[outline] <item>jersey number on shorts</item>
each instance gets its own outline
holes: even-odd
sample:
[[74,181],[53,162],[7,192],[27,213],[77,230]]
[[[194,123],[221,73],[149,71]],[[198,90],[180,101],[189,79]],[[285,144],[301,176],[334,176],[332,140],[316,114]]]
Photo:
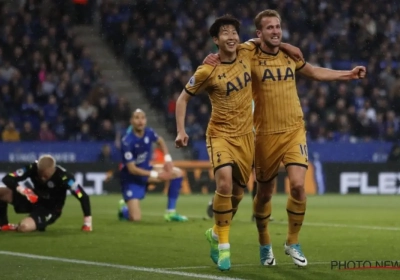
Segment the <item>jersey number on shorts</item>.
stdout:
[[308,161],[308,156],[307,145],[303,145],[301,144],[299,145],[300,147],[300,153],[303,154],[301,155],[305,157],[306,161]]

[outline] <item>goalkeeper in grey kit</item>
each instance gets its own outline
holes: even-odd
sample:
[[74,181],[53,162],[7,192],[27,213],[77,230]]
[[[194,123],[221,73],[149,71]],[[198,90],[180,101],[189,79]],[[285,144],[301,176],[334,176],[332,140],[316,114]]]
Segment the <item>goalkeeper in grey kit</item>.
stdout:
[[[5,187],[0,187],[0,231],[16,231],[20,232],[45,231],[46,227],[52,224],[61,216],[67,195],[67,190],[80,201],[81,206],[83,213],[83,225],[81,229],[84,231],[92,231],[92,223],[90,199],[80,184],[76,182],[74,176],[59,165],[56,165],[56,160],[50,155],[43,155],[35,162],[13,172],[7,174],[2,180]],[[25,213],[29,215],[23,219],[18,225],[10,224],[8,220],[7,211],[8,203],[13,205],[15,212],[19,214]],[[25,186],[20,184],[24,181],[30,181],[33,186]]]

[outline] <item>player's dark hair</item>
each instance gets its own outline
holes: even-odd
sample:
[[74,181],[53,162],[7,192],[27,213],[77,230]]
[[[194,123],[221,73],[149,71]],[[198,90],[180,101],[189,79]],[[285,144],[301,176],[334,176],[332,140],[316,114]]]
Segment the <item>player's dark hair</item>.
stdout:
[[240,33],[240,24],[239,20],[234,17],[230,15],[225,15],[216,19],[214,23],[211,26],[209,30],[209,33],[211,37],[218,37],[219,32],[221,27],[227,25],[233,25],[235,28],[238,34]]

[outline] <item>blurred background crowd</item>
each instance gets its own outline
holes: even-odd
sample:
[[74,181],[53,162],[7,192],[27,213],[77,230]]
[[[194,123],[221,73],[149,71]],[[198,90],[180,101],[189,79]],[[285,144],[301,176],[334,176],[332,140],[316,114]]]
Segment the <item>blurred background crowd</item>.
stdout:
[[[208,28],[217,17],[226,13],[232,14],[241,20],[241,41],[255,37],[253,18],[259,12],[268,8],[277,9],[282,17],[283,41],[300,47],[308,63],[318,66],[339,69],[350,69],[356,65],[367,65],[368,76],[365,80],[349,83],[336,82],[327,83],[313,82],[297,76],[298,91],[305,117],[309,140],[322,142],[327,141],[370,141],[375,140],[396,141],[399,136],[400,92],[400,72],[398,66],[400,55],[400,2],[393,0],[373,1],[367,0],[329,1],[325,0],[251,1],[246,0],[204,1],[139,1],[132,5],[115,5],[106,2],[101,7],[101,27],[102,32],[120,59],[127,62],[146,91],[146,96],[153,106],[165,114],[166,124],[171,132],[175,134],[174,119],[175,101],[186,83],[207,54],[216,50],[208,33]],[[207,95],[191,99],[187,119],[187,131],[191,139],[203,139],[211,109]],[[365,13],[366,6],[369,12]]]
[[[119,129],[129,114],[130,109],[125,100],[111,90],[88,49],[79,42],[71,28],[76,23],[93,25],[93,10],[98,9],[101,35],[108,43],[120,61],[127,64],[145,91],[145,95],[152,107],[164,115],[165,124],[171,134],[175,134],[175,102],[182,89],[198,66],[209,53],[217,51],[208,33],[208,28],[218,16],[228,13],[241,19],[241,41],[255,37],[253,18],[260,11],[269,8],[278,10],[282,17],[283,41],[299,47],[308,62],[314,65],[336,69],[350,69],[356,65],[365,65],[369,74],[363,81],[320,83],[297,77],[298,91],[305,117],[309,140],[321,142],[330,141],[356,142],[373,141],[395,141],[399,138],[400,92],[400,2],[393,0],[358,0],[338,1],[318,0],[254,1],[244,0],[200,1],[162,0],[112,1],[98,1],[98,6],[89,0],[90,9],[80,12],[80,18],[72,16],[64,1],[53,1],[45,12],[37,13],[37,5],[42,1],[28,0],[18,12],[2,8],[0,25],[0,128],[2,141],[47,141],[62,140],[77,141],[114,140]],[[203,139],[211,109],[207,94],[205,94],[190,100],[187,117],[187,131],[192,140]]]
[[[18,10],[10,9],[6,6],[2,6],[0,26],[0,127],[2,141],[98,141],[114,141],[116,133],[116,124],[122,120],[126,122],[126,111],[130,111],[124,100],[111,91],[96,62],[91,57],[90,49],[81,44],[72,28],[77,20],[73,15],[74,6],[66,5],[68,1],[53,1],[45,3],[41,1],[28,1]],[[90,24],[89,20],[84,23]]]

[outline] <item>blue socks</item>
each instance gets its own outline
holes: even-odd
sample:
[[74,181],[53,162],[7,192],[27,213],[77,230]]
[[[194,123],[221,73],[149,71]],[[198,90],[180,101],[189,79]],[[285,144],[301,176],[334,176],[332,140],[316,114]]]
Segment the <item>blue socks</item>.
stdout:
[[176,209],[176,205],[179,195],[183,179],[182,177],[178,178],[177,178],[170,181],[170,184],[168,192],[168,199],[167,210],[174,210]]

